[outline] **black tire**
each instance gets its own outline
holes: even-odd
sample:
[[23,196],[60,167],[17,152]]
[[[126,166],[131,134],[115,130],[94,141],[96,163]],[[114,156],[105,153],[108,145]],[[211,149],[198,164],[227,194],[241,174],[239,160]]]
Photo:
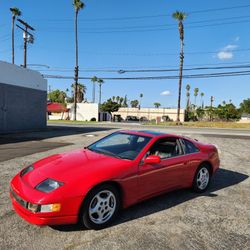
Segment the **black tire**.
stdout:
[[[117,188],[112,185],[108,184],[101,184],[90,191],[84,200],[83,204],[80,210],[79,219],[80,224],[84,225],[86,228],[90,229],[99,230],[104,228],[108,226],[116,217],[120,208],[120,195],[117,189]],[[104,195],[108,193],[109,191],[111,195],[110,201],[112,203],[106,206],[104,203],[98,207],[98,203],[97,205],[98,200],[95,196]],[[99,218],[93,218],[98,216],[98,213],[105,211],[105,209],[109,209],[107,208],[114,209],[114,211],[112,211],[112,216],[110,211],[110,214],[106,215],[107,219],[106,222],[104,219],[103,223],[93,221],[98,219]],[[90,211],[89,213],[90,208],[95,202],[96,204],[95,208],[96,207],[101,210],[97,212],[90,215]],[[108,210],[104,215],[109,212]]]
[[[202,193],[206,191],[208,188],[210,184],[211,178],[211,171],[210,166],[209,166],[206,164],[201,164],[197,170],[193,180],[192,188],[194,192],[198,193]],[[201,180],[201,175],[204,175],[204,184]],[[208,181],[207,179],[205,178],[208,178]],[[206,179],[206,182],[205,180]]]

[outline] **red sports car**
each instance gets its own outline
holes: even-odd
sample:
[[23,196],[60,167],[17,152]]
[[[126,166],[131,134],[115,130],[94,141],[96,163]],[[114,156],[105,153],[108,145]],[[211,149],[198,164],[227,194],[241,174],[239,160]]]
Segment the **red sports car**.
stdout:
[[195,192],[204,192],[208,187],[212,176],[219,167],[220,162],[217,149],[214,145],[201,143],[186,137],[149,131],[120,131],[111,134],[85,148],[62,154],[53,155],[36,162],[20,171],[12,180],[10,184],[10,195],[15,211],[28,222],[39,225],[73,224],[79,222],[83,224],[88,228],[99,229],[108,225],[116,216],[119,210],[141,201],[171,190],[192,187]]

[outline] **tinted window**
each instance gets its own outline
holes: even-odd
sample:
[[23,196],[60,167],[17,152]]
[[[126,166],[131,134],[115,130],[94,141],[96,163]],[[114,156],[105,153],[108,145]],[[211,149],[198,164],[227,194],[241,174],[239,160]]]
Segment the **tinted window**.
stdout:
[[187,140],[183,139],[183,145],[185,153],[188,154],[192,153],[199,152],[199,149],[191,142]]

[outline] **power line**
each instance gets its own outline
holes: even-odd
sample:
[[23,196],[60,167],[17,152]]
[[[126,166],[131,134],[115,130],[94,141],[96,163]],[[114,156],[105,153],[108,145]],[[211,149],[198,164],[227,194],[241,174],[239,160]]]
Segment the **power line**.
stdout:
[[[78,20],[84,22],[109,21],[119,21],[128,20],[147,19],[163,17],[169,17],[172,15],[170,14],[159,14],[157,15],[152,15],[136,16],[118,17],[99,18],[89,19],[80,19]],[[215,12],[220,11],[224,11],[236,9],[246,8],[250,7],[250,4],[246,4],[248,5],[241,5],[228,7],[218,8],[207,9],[188,11],[187,13],[191,15],[201,13]],[[72,19],[46,19],[46,21],[60,21],[58,22],[67,21],[72,21]],[[35,20],[42,20],[40,19],[32,19]],[[43,21],[45,20],[43,19],[42,19]]]
[[[176,30],[176,28],[171,26],[172,27],[168,28],[168,25],[159,25],[161,26],[165,26],[161,28],[148,28],[146,25],[145,28],[139,29],[141,28],[134,28],[131,25],[131,29],[121,29],[120,27],[111,29],[108,29],[104,30],[103,28],[93,29],[85,29],[79,30],[79,33],[90,34],[105,34],[120,33],[124,33],[143,32],[150,32],[163,31]],[[189,30],[190,29],[202,28],[209,27],[214,27],[227,25],[238,24],[246,24],[250,22],[250,20],[242,20],[242,21],[222,22],[210,24],[202,25],[185,25],[185,29]],[[73,33],[73,31],[74,30],[62,28],[64,29],[57,29],[57,32],[66,33]],[[52,29],[40,29],[48,32],[53,32],[54,34],[54,28],[50,28]]]
[[[248,70],[246,71],[240,71],[222,72],[206,74],[197,74],[187,75],[183,75],[183,79],[198,78],[209,78],[222,77],[241,76],[246,76],[250,75],[250,71]],[[136,77],[104,77],[101,79],[106,80],[170,80],[177,79],[180,77],[177,75],[173,76],[156,76]],[[72,76],[52,75],[45,75],[44,73],[43,77],[45,78],[62,79],[74,79],[74,77]],[[79,77],[79,79],[86,80],[90,80],[93,78],[89,77]]]
[[[108,67],[92,68],[85,68],[80,71],[82,71],[87,72],[85,71],[98,72],[96,71],[104,72],[107,70],[111,70],[111,72],[116,72],[122,69],[126,71],[133,70],[148,70],[164,68],[176,68],[180,66],[178,65],[168,65],[148,66],[127,66],[121,65],[123,66],[112,66]],[[245,64],[249,64],[250,66],[250,61],[237,61],[235,62],[226,62],[199,64],[185,64],[186,67],[205,67],[223,65],[232,65],[237,67],[238,66],[245,66]],[[41,68],[43,69],[39,69],[39,64],[36,64],[35,67],[38,68],[37,70],[42,71],[68,71],[66,70],[72,71],[72,68],[68,67],[55,67],[46,65],[48,69]]]
[[[123,26],[103,27],[97,28],[89,27],[84,29],[84,31],[88,31],[108,29],[129,29],[148,28],[153,28],[166,27],[164,28],[171,27],[176,27],[176,23],[168,24],[164,23],[166,24],[151,25],[147,25],[131,26]],[[186,25],[203,23],[221,21],[228,21],[238,19],[236,20],[242,19],[249,19],[250,17],[250,15],[246,15],[248,16],[238,16],[222,18],[209,19],[198,21],[191,21],[193,22],[186,21],[185,23]],[[56,28],[58,31],[58,27],[54,27],[52,26],[48,27],[54,30]],[[64,28],[60,30],[68,30]],[[242,21],[243,22],[245,20],[242,20]]]
[[[160,72],[178,72],[179,70],[179,68],[162,69],[141,69],[127,70],[123,70],[121,67],[119,71],[119,69],[114,70],[114,69],[95,69],[90,70],[86,69],[80,70],[80,72],[96,72],[115,73],[141,73]],[[231,69],[239,69],[250,68],[250,64],[246,65],[239,65],[227,66],[207,67],[200,67],[184,68],[183,71],[191,71],[208,70],[212,70]],[[47,71],[45,72],[51,71],[56,72],[54,71],[65,72],[71,72],[74,70],[65,68],[63,69],[54,69],[48,68],[50,69],[43,69],[38,71]]]

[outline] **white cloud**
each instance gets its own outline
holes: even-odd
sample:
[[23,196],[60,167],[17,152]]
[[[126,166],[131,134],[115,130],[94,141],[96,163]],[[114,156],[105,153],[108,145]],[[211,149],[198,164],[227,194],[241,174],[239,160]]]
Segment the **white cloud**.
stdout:
[[240,39],[240,38],[238,35],[237,38],[236,36],[234,40],[236,41],[234,42],[238,42]]
[[217,56],[218,59],[223,60],[227,60],[232,59],[234,55],[233,52],[237,47],[238,49],[238,45],[232,44],[228,44],[228,45],[224,47],[221,51],[218,52],[216,56]]
[[168,96],[172,93],[168,90],[161,92],[160,96],[161,95],[164,96]]
[[233,58],[233,53],[230,51],[221,51],[217,53],[217,55],[218,59],[223,60],[228,60],[232,58]]
[[239,46],[230,44],[226,46],[225,46],[223,50],[225,51],[237,49],[236,48]]

